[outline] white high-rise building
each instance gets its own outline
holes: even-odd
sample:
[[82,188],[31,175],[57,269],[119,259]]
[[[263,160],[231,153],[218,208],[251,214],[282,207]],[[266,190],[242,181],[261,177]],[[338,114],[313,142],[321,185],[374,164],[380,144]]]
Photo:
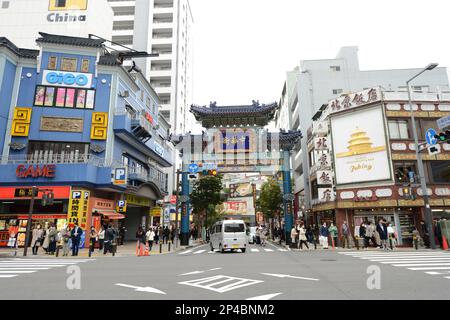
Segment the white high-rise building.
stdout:
[[[280,110],[276,113],[275,124],[276,129],[301,130],[304,137],[301,143],[301,149],[294,151],[292,157],[292,165],[294,172],[295,192],[299,199],[300,205],[304,204],[306,209],[310,208],[309,181],[308,165],[302,165],[310,160],[310,155],[307,151],[307,140],[308,130],[312,124],[312,119],[322,106],[332,99],[348,93],[361,91],[376,86],[380,86],[386,90],[399,91],[406,91],[406,81],[419,72],[423,68],[377,70],[360,70],[358,54],[358,47],[342,47],[335,59],[305,60],[300,62],[300,66],[287,73],[280,100]],[[442,66],[422,75],[414,83],[412,89],[421,92],[438,92],[450,90],[447,69]]]

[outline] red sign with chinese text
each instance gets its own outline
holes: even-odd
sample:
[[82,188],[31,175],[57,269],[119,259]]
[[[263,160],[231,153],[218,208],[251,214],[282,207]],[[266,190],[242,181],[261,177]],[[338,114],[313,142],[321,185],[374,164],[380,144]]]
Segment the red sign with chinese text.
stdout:
[[[4,200],[7,199],[24,199],[31,198],[31,187],[0,187],[0,199]],[[70,186],[40,186],[44,189],[49,189],[53,191],[55,199],[68,199],[70,195]],[[37,198],[38,199],[42,198],[42,193],[40,192]]]

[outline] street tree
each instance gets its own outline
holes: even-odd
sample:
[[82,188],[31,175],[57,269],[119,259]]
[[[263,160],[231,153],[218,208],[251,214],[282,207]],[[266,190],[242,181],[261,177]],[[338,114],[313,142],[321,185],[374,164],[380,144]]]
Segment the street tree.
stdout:
[[282,206],[283,202],[281,189],[277,181],[273,179],[269,179],[268,181],[263,184],[261,190],[259,198],[257,201],[257,206],[259,210],[263,212],[265,218],[270,219],[274,218],[275,214],[279,211]]

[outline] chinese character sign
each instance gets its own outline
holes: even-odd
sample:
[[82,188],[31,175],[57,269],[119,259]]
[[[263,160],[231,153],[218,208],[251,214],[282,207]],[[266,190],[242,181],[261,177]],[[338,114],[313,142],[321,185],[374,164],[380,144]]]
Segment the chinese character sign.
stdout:
[[315,138],[314,145],[315,149],[318,150],[328,150],[329,146],[328,141],[328,137],[317,137],[319,138]]
[[333,180],[331,171],[317,171],[317,183],[320,185],[328,185],[332,184]]
[[90,192],[86,190],[71,190],[70,201],[69,199],[68,218],[68,225],[72,228],[76,222],[78,223],[80,228],[81,227],[84,231],[87,227],[88,209],[89,202]]
[[335,199],[334,193],[332,189],[333,188],[319,188],[318,191],[318,198],[319,202],[327,202],[334,201]]

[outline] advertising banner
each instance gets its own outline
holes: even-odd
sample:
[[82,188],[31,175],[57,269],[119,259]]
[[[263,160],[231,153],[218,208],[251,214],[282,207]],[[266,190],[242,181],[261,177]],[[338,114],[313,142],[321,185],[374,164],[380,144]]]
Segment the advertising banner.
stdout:
[[252,196],[253,192],[253,188],[251,184],[249,183],[244,183],[242,184],[230,184],[230,198],[245,197]]
[[90,192],[87,190],[80,189],[82,190],[72,190],[69,202],[68,213],[68,224],[72,229],[76,221],[81,229],[86,230],[87,226],[88,208],[89,204]]
[[363,110],[349,114],[348,113],[333,117],[331,120],[335,169],[336,183],[338,185],[391,180],[392,178],[388,152],[387,141],[383,112],[380,106]]
[[232,202],[224,202],[223,205],[224,210],[225,214],[232,215],[244,215],[248,214],[247,207],[247,202],[245,201],[234,201]]

